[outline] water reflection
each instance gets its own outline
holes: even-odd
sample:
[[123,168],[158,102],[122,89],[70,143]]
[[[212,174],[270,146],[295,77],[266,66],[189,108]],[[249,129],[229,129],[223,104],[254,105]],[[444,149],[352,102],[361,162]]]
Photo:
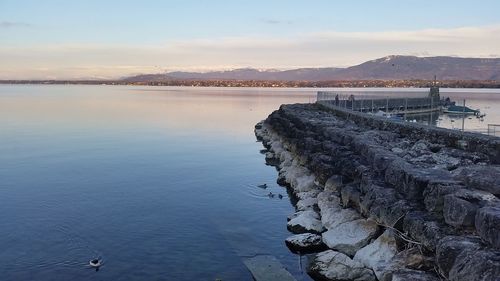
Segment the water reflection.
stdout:
[[[294,211],[285,190],[276,184],[276,170],[264,165],[264,158],[259,152],[262,148],[253,135],[253,125],[284,103],[314,102],[317,89],[246,89],[84,86],[14,86],[0,85],[0,228],[5,232],[0,238],[0,273],[3,280],[190,280],[252,280],[241,260],[242,256],[262,251],[277,257],[300,281],[309,279],[298,266],[297,257],[289,252],[283,242],[288,235],[285,217]],[[451,98],[466,95],[471,108],[479,108],[487,114],[485,122],[500,123],[499,94],[478,91],[473,93],[450,93]],[[97,256],[102,256],[107,264],[98,272],[87,270],[88,261]],[[436,124],[447,126],[447,116],[439,117]],[[481,125],[467,119],[465,125],[468,129]],[[268,197],[269,192],[284,195],[283,200]],[[266,182],[267,189],[257,187]]]

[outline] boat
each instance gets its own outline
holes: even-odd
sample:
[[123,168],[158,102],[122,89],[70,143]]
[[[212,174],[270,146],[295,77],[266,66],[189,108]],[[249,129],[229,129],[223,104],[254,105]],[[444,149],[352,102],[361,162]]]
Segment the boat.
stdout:
[[443,111],[444,113],[457,114],[465,114],[469,115],[474,114],[472,115],[477,115],[480,113],[479,110],[474,110],[470,108],[462,106],[452,105],[451,106],[445,107]]

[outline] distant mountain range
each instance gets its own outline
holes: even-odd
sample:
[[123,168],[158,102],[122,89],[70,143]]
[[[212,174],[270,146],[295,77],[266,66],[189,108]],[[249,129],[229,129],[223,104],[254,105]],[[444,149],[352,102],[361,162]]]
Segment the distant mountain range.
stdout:
[[159,82],[177,80],[256,80],[279,81],[323,81],[346,80],[413,80],[417,79],[430,80],[436,75],[439,80],[500,80],[500,58],[464,58],[440,56],[435,57],[398,56],[394,55],[365,62],[359,65],[343,68],[302,68],[282,71],[274,70],[260,70],[249,68],[238,69],[227,71],[199,72],[170,72],[162,74],[147,74],[128,77],[123,80],[127,82]]

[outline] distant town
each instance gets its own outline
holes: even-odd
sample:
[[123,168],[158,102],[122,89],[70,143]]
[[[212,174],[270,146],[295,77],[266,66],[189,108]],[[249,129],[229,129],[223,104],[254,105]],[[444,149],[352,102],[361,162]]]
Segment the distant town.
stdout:
[[[134,82],[122,80],[0,80],[0,84],[44,84],[53,85],[69,84],[88,85],[130,85],[153,86],[175,86],[198,87],[243,87],[296,88],[322,88],[337,87],[341,88],[346,87],[360,88],[369,87],[385,87],[390,88],[394,87],[411,88],[426,88],[431,86],[434,80],[356,80],[322,81],[278,81],[256,80],[180,80],[158,81],[146,81]],[[492,80],[479,81],[475,80],[441,80],[437,82],[440,87],[445,88],[500,88],[500,81]]]

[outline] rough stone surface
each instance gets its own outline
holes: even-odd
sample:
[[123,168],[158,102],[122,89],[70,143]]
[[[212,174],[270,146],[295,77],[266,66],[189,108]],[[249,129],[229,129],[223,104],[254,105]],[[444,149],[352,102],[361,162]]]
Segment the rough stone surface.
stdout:
[[395,238],[392,230],[387,230],[375,240],[355,253],[353,260],[361,262],[365,267],[373,269],[377,278],[380,280],[382,275],[383,275],[384,271],[380,265],[384,264],[388,262],[396,255],[397,251],[397,247]]
[[424,203],[426,208],[429,212],[442,213],[444,204],[444,196],[453,193],[462,187],[458,185],[458,182],[453,181],[446,183],[437,183],[429,184],[424,193]]
[[456,177],[466,182],[470,187],[486,191],[491,193],[497,196],[500,196],[500,167],[479,165],[470,166],[460,170],[460,173]]
[[478,250],[476,251],[463,251],[456,259],[456,261],[449,273],[449,280],[454,281],[498,281],[500,278],[500,251],[484,250]]
[[345,254],[331,250],[327,250],[316,255],[309,264],[307,270],[308,274],[316,280],[344,280],[367,281],[376,281],[375,277],[372,271],[364,267],[361,263],[354,261]]
[[404,231],[410,235],[413,239],[420,242],[429,250],[434,251],[437,243],[444,235],[445,237],[444,231],[445,227],[441,224],[433,219],[429,216],[422,212],[415,211],[407,214],[404,219],[403,223],[403,227]]
[[453,194],[449,194],[444,197],[444,205],[443,212],[444,218],[447,224],[457,227],[466,226],[473,226],[474,224],[475,217],[478,206]]
[[378,231],[378,226],[374,221],[368,220],[360,219],[358,220],[352,221],[341,224],[334,228],[330,229],[322,234],[323,242],[330,248],[352,256],[360,249],[368,244],[371,239],[374,238]]
[[300,254],[307,253],[317,252],[319,251],[326,250],[326,245],[322,242],[322,238],[320,235],[308,233],[298,234],[287,238],[285,241],[286,244],[291,251],[297,253],[302,253]]
[[411,269],[418,270],[423,270],[428,271],[434,269],[433,261],[433,257],[424,256],[418,248],[414,247],[402,251],[396,254],[390,261],[382,262],[378,263],[374,270],[379,281],[391,281],[392,279],[393,273],[403,270]]
[[324,229],[321,223],[319,215],[315,211],[311,210],[307,210],[302,212],[301,212],[295,217],[290,220],[287,224],[288,230],[292,232],[297,234],[304,233],[321,233]]
[[[416,242],[421,253],[409,254],[407,250],[398,253],[391,260],[378,263],[374,272],[383,272],[379,279],[386,280],[400,276],[422,276],[438,267],[432,255],[438,255],[443,272],[456,267],[459,256],[472,251],[461,238],[478,235],[484,242],[481,251],[492,252],[498,251],[499,242],[498,213],[500,186],[500,138],[459,132],[416,124],[391,122],[386,119],[321,104],[313,105],[283,105],[262,123],[256,125],[255,132],[258,140],[262,141],[268,155],[280,161],[276,167],[279,171],[278,182],[290,188],[290,192],[299,200],[298,208],[305,211],[290,217],[289,229],[299,232],[323,232],[325,226],[328,231],[322,234],[323,240],[337,243],[336,239],[352,240],[348,245],[354,245],[363,232],[355,230],[361,215],[379,223],[399,230]],[[455,244],[443,238],[450,235],[458,237]],[[344,251],[351,255],[360,250],[347,247]],[[406,242],[398,238],[398,247],[407,247]],[[477,262],[489,255],[478,255]],[[340,229],[342,235],[331,235]],[[376,235],[362,243],[369,243]],[[418,272],[407,272],[405,267]],[[464,272],[457,269],[457,276]]]
[[500,205],[490,206],[484,207],[478,210],[475,219],[475,227],[480,237],[494,247],[500,250]]
[[361,219],[361,217],[359,213],[351,209],[339,209],[329,208],[327,209],[321,209],[321,221],[324,227],[329,230],[334,229],[340,225],[349,222]]
[[314,206],[316,206],[318,202],[317,198],[315,198],[309,197],[311,198],[302,199],[298,201],[296,205],[296,209],[299,211],[303,211],[307,210],[314,209]]
[[392,281],[441,281],[436,275],[430,272],[421,271],[405,269],[404,269],[397,271],[392,274]]
[[467,251],[472,251],[480,249],[482,247],[481,240],[477,237],[447,236],[440,240],[437,246],[436,251],[436,262],[438,266],[440,273],[447,278],[449,277],[449,272],[455,263],[457,258],[462,252]]

